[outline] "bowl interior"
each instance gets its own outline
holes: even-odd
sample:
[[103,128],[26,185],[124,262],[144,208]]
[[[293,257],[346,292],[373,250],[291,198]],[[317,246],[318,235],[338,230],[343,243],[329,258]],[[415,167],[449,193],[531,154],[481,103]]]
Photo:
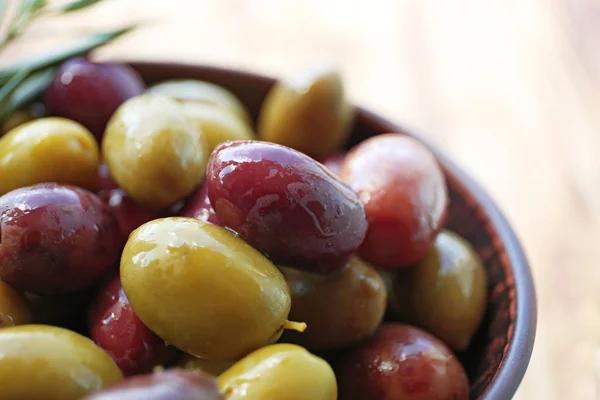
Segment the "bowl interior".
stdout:
[[[486,266],[489,277],[489,300],[486,315],[469,349],[459,356],[466,368],[471,384],[471,399],[506,399],[512,397],[522,378],[531,354],[535,332],[535,296],[527,263],[514,234],[496,207],[480,188],[449,160],[432,146],[427,145],[436,153],[447,177],[450,199],[450,214],[447,227],[461,235],[473,244]],[[269,78],[246,73],[209,67],[146,63],[130,63],[142,76],[148,84],[168,79],[194,78],[210,81],[227,88],[237,95],[255,118],[266,94],[274,82]],[[374,135],[391,132],[411,133],[359,108],[349,146]]]

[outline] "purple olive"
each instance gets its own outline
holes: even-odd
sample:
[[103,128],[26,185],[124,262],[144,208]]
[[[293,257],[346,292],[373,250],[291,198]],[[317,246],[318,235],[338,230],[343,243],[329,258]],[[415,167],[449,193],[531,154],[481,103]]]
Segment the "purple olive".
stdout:
[[0,279],[21,290],[43,294],[57,294],[81,290],[96,284],[118,261],[123,243],[123,237],[119,228],[119,223],[102,200],[89,191],[72,186],[52,183],[43,183],[11,191],[0,198]]
[[325,272],[341,268],[351,255],[361,244],[366,234],[367,224],[363,205],[355,193],[338,179],[325,167],[311,158],[288,147],[260,141],[233,141],[216,146],[209,160],[206,183],[210,200],[221,223],[242,235],[249,243],[267,253],[275,263],[320,272]]
[[210,202],[206,185],[203,185],[188,199],[181,213],[182,216],[190,217],[205,221],[220,226],[222,226]]
[[44,97],[44,103],[50,115],[62,116],[77,121],[89,129],[100,140],[108,121],[117,108],[127,99],[141,94],[145,91],[145,86],[140,76],[128,66],[119,64],[106,64],[94,63],[84,57],[77,57],[67,61],[60,66]]
[[219,392],[214,378],[198,371],[184,371],[176,369],[169,371],[131,377],[114,386],[105,389],[97,393],[86,396],[81,400],[222,400],[223,398]]

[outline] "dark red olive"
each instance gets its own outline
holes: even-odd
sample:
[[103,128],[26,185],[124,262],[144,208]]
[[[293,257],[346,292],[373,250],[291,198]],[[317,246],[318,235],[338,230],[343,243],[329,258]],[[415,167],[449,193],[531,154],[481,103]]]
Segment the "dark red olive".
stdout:
[[341,268],[363,241],[367,227],[364,208],[357,196],[351,189],[340,181],[324,166],[307,156],[290,148],[271,143],[255,141],[231,141],[217,146],[209,159],[206,183],[210,200],[221,223],[239,233],[251,244],[267,253],[275,263],[320,272]]
[[444,343],[427,332],[409,325],[388,323],[381,325],[374,336],[361,344],[348,350],[337,359],[336,375],[338,379],[340,399],[349,400],[469,400],[469,384],[465,371],[457,358]]
[[168,371],[131,377],[114,386],[105,389],[99,392],[86,396],[81,400],[222,400],[224,399],[218,390],[215,378],[198,371],[186,371],[175,369]]
[[181,213],[182,216],[194,218],[208,222],[220,226],[221,224],[217,217],[215,212],[210,202],[206,185],[203,185],[188,199]]
[[21,290],[43,294],[56,294],[82,290],[97,283],[118,261],[124,240],[117,221],[104,202],[94,194],[86,190],[71,186],[51,183],[44,183],[11,191],[0,198],[0,279]]
[[344,161],[339,176],[355,190],[364,204],[369,226],[368,232],[360,250],[361,258],[381,268],[398,268],[408,266],[422,258],[431,247],[438,233],[443,227],[446,217],[449,203],[444,175],[434,156],[426,147],[416,140],[407,136],[398,134],[388,134],[373,137],[357,145],[349,152]]
[[117,108],[127,99],[141,94],[145,91],[145,86],[140,76],[132,69],[126,65],[106,63],[94,63],[84,57],[76,57],[67,61],[60,66],[54,78],[44,96],[44,103],[50,115],[60,116],[77,121],[89,129],[100,140],[108,121]]
[[103,287],[99,291],[89,312],[90,335],[97,345],[104,349],[114,360],[121,369],[125,375],[130,375],[151,372],[154,367],[167,365],[174,362],[179,353],[177,349],[166,345],[164,341],[144,325],[132,308],[121,286],[120,278],[118,274]]

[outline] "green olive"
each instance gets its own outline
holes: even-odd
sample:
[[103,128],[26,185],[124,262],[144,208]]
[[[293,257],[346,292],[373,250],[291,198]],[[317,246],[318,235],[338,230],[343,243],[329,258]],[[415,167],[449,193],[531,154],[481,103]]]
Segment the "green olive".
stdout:
[[22,294],[4,282],[0,281],[0,328],[4,328],[19,325],[31,323],[32,319],[31,311],[26,297]]
[[252,120],[244,105],[233,93],[222,87],[209,82],[194,80],[169,80],[153,86],[147,90],[147,93],[165,95],[186,103],[191,102],[217,106],[228,111],[239,118],[240,121],[250,126],[252,124]]
[[463,351],[468,347],[474,334],[478,328],[485,311],[487,302],[487,276],[486,271],[477,253],[465,239],[450,231],[442,231],[437,237],[433,247],[422,260],[410,269],[388,272],[386,280],[389,285],[390,298],[389,309],[392,315],[404,321],[423,327],[442,340],[455,351]]
[[260,111],[258,126],[258,133],[261,139],[290,147],[313,156],[320,156],[334,151],[340,148],[347,139],[353,116],[352,108],[345,99],[343,83],[340,75],[337,71],[330,69],[314,69],[288,80],[279,81],[269,92]]
[[220,143],[230,140],[250,140],[255,139],[255,135],[249,125],[243,122],[237,117],[225,109],[208,104],[193,102],[186,102],[182,104],[184,112],[194,126],[202,132],[206,140],[208,151],[209,154]]
[[159,95],[141,95],[128,100],[119,107],[108,123],[102,143],[102,153],[114,180],[137,202],[152,208],[160,208],[168,206],[190,194],[203,180],[206,167],[207,157],[206,144],[202,133],[192,126],[186,117],[180,105],[175,100]]
[[131,234],[122,255],[120,274],[123,288],[134,310],[145,324],[167,342],[194,356],[212,360],[237,360],[254,350],[278,339],[286,323],[290,308],[290,293],[282,275],[268,259],[236,235],[221,227],[192,218],[175,217],[155,220],[143,225]]
[[232,366],[235,363],[231,361],[217,361],[209,360],[198,358],[188,354],[186,354],[179,360],[178,365],[179,367],[188,370],[198,370],[213,376],[218,376]]
[[0,138],[0,195],[18,188],[44,182],[54,182],[74,185],[90,189],[95,189],[97,184],[97,173],[99,165],[99,149],[95,138],[88,130],[78,123],[67,119],[51,117],[52,118],[42,118],[20,125]]
[[54,400],[63,400],[78,399],[87,394],[122,380],[122,373],[108,354],[94,344],[91,340],[71,331],[61,328],[42,325],[24,325],[0,330],[0,395],[1,399]]
[[383,279],[373,267],[354,256],[344,268],[326,275],[307,272],[287,267],[280,267],[290,289],[292,300],[290,319],[306,322],[308,328],[302,333],[287,331],[282,335],[282,341],[294,343],[312,350],[319,350],[346,347],[372,335],[383,319],[387,302],[387,291]]
[[288,344],[275,344],[257,350],[236,363],[229,369],[218,377],[217,382],[220,390],[226,400],[252,400],[275,399],[298,400],[337,400],[337,385],[334,372],[326,361],[310,353],[300,346]]

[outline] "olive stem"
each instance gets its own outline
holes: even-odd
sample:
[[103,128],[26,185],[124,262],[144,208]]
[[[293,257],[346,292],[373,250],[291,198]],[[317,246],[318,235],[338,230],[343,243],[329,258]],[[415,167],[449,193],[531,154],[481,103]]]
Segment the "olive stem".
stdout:
[[286,321],[283,326],[284,329],[289,330],[293,330],[299,332],[303,332],[307,329],[307,324],[303,322],[287,321]]

